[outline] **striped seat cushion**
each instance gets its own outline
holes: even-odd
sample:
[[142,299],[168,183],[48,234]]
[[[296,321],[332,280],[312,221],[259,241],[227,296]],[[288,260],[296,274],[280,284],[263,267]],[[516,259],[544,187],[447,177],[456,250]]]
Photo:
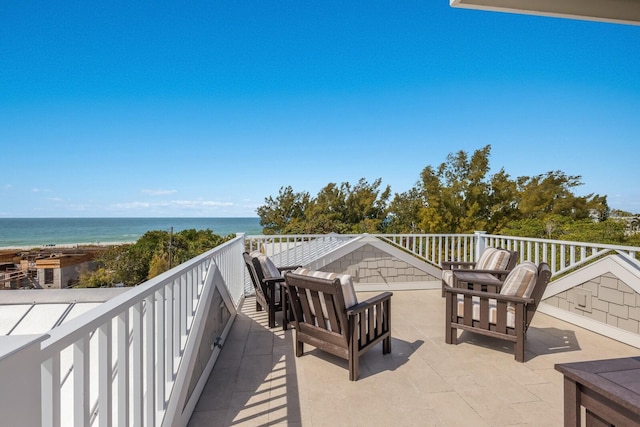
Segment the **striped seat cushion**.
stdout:
[[[535,264],[529,261],[525,261],[514,268],[507,276],[499,294],[529,298],[537,281],[537,268]],[[507,327],[511,328],[515,327],[515,308],[512,303],[507,303],[507,317],[506,321]],[[496,324],[497,310],[496,299],[489,299],[489,323]],[[473,296],[472,301],[473,306],[472,313],[473,320],[480,321],[480,299]],[[458,316],[464,316],[464,297],[458,294]]]
[[[489,299],[489,323],[495,325],[497,322],[497,305],[495,299]],[[472,301],[473,306],[472,311],[472,319],[476,321],[480,321],[480,299],[473,296]],[[515,310],[511,307],[507,305],[507,315],[506,324],[508,328],[515,328]],[[458,295],[458,316],[462,317],[464,314],[464,299],[463,295]]]

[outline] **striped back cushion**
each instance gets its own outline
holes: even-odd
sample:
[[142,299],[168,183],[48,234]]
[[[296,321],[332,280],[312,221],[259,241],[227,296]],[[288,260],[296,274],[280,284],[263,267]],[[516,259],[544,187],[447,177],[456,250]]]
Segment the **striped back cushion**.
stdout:
[[339,279],[342,287],[343,296],[345,304],[345,308],[349,308],[358,303],[351,275],[337,273],[317,271],[301,267],[295,270],[294,273],[313,277],[331,280]]
[[476,264],[475,269],[482,270],[504,270],[507,266],[511,255],[509,251],[502,249],[490,248],[486,248],[482,253],[479,260]]
[[453,270],[442,270],[441,276],[444,283],[450,286],[453,286]]
[[478,269],[488,269],[486,266],[492,256],[497,250],[496,248],[490,247],[486,247],[481,253],[479,258],[476,263],[475,268]]
[[281,277],[281,273],[275,265],[270,258],[258,251],[251,251],[250,256],[259,260],[262,270],[264,277],[267,278]]
[[506,278],[500,292],[502,295],[519,296],[517,297],[529,298],[537,281],[538,271],[537,266],[533,263],[529,261],[525,261],[513,269]]

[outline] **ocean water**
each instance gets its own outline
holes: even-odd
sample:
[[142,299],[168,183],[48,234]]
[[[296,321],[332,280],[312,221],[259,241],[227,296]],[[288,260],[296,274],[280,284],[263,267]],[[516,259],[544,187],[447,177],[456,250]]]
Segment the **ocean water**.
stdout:
[[99,244],[121,242],[134,242],[146,232],[152,230],[163,230],[168,231],[173,227],[174,233],[186,229],[202,230],[209,229],[215,234],[223,236],[235,233],[262,234],[262,228],[259,223],[259,218],[255,218],[0,218],[0,247],[16,247],[54,245],[67,245],[93,243]]

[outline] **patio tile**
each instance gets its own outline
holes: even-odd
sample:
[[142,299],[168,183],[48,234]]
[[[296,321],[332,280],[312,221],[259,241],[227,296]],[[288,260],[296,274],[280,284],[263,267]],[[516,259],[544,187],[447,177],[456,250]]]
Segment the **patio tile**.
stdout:
[[[255,312],[255,301],[248,297],[241,308],[189,423],[189,427],[212,426],[334,426],[342,425],[367,426],[501,426],[514,425],[535,426],[562,425],[563,376],[553,368],[556,363],[638,355],[636,349],[540,313],[536,314],[528,335],[525,363],[514,362],[513,344],[468,333],[460,333],[457,346],[444,343],[444,303],[439,290],[395,292],[392,301],[392,353],[383,356],[380,343],[360,358],[360,379],[354,383],[348,380],[347,361],[320,351],[306,344],[303,357],[295,358],[292,329],[283,332],[279,323],[274,329],[268,329],[266,312]],[[369,293],[357,296],[364,299]]]

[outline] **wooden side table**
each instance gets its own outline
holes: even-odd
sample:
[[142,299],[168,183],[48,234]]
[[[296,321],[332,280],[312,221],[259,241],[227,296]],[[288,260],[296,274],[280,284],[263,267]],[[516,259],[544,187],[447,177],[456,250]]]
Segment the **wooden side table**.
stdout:
[[453,274],[453,287],[460,287],[460,283],[466,283],[465,288],[469,288],[471,289],[499,293],[503,283],[503,281],[499,279],[494,275],[486,272],[478,272],[471,270],[455,270]]
[[625,358],[560,364],[556,364],[554,368],[564,374],[564,426],[581,427],[581,406],[585,407],[586,411],[585,421],[587,426],[616,426],[620,427],[633,426],[640,427],[640,357]]

